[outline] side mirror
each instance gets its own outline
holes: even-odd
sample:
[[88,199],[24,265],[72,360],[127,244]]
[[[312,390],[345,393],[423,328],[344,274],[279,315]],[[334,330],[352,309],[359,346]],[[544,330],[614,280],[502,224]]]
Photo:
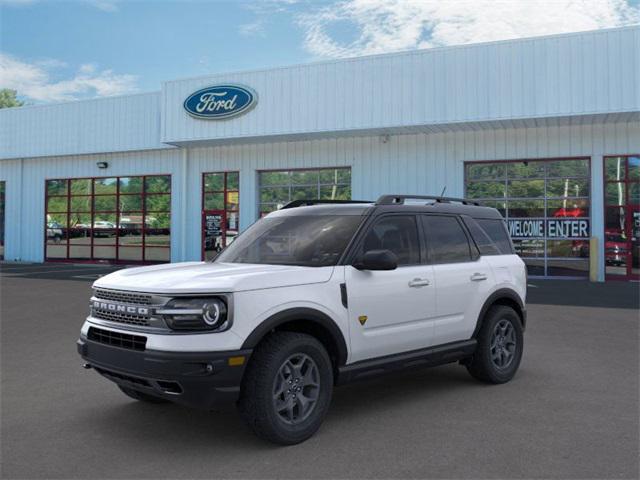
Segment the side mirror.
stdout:
[[396,255],[389,250],[382,250],[371,250],[364,253],[353,265],[353,267],[359,270],[393,270],[397,268],[398,264],[398,259]]

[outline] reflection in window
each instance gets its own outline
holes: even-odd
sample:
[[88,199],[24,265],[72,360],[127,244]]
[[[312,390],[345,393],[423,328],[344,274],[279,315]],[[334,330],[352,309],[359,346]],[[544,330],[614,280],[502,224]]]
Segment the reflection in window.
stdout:
[[170,257],[170,190],[171,176],[152,176],[98,178],[94,179],[53,179],[46,182],[46,259],[102,260],[126,262],[143,262],[168,261]]
[[5,182],[0,180],[0,260],[4,260],[4,248],[5,226]]
[[430,252],[430,263],[437,264],[467,262],[471,260],[471,252],[469,242],[466,235],[456,217],[440,216],[422,216],[423,225]]
[[[586,222],[590,216],[590,172],[589,159],[555,159],[549,160],[515,161],[480,163],[469,162],[465,165],[466,197],[481,200],[482,204],[497,208],[507,221],[512,232],[522,232],[522,237],[513,240],[516,251],[525,261],[530,275],[554,275],[565,276],[571,274],[579,276],[588,275],[581,265],[588,262],[588,238],[557,237],[558,233],[565,236],[569,232],[585,232],[584,228],[574,228],[569,222]],[[618,175],[619,166],[617,161],[611,161],[604,167],[609,177]],[[547,230],[550,221],[555,228]],[[619,192],[614,192],[606,196],[616,196]],[[534,223],[541,228],[530,228]]]
[[202,259],[211,261],[223,249],[235,239],[239,232],[239,172],[215,172],[203,174],[203,204],[202,233]]
[[259,172],[259,213],[263,215],[280,208],[290,201],[300,199],[347,200],[351,199],[351,168],[329,168],[328,169],[269,171]]
[[379,220],[369,231],[364,238],[361,250],[360,255],[372,250],[388,250],[396,255],[399,266],[406,265],[414,265],[420,263],[420,245],[416,223],[416,219],[412,216],[391,216]]

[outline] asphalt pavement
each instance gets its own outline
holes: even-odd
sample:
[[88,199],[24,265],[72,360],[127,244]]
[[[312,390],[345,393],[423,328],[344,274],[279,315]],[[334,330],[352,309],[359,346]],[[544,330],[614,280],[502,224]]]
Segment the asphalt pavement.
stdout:
[[613,282],[604,284],[570,281],[534,281],[530,293],[528,329],[525,334],[525,352],[519,373],[511,383],[491,387],[475,381],[458,365],[415,370],[337,388],[328,417],[318,433],[304,444],[279,448],[255,438],[233,409],[217,412],[199,412],[172,405],[151,405],[132,401],[95,372],[83,370],[74,345],[88,306],[91,281],[114,267],[0,264],[1,478],[494,478],[638,478],[639,408],[638,284]]

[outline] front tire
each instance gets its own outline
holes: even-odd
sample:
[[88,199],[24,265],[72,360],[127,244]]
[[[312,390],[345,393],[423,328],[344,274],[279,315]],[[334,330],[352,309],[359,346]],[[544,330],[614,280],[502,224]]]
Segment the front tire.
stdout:
[[257,436],[271,442],[283,445],[290,445],[302,442],[312,436],[319,428],[329,408],[333,387],[333,372],[331,360],[322,344],[312,336],[306,334],[293,332],[275,332],[262,341],[253,354],[243,379],[239,404],[240,411],[245,420]]
[[469,373],[475,378],[486,383],[499,384],[508,382],[513,378],[519,366],[523,351],[523,334],[521,321],[519,315],[510,307],[499,305],[490,308],[486,314],[481,328],[477,337],[477,349],[470,361],[466,366]]

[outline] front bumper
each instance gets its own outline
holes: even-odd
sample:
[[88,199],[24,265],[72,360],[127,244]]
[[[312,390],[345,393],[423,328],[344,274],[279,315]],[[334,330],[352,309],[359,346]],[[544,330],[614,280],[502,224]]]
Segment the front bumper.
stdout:
[[209,410],[223,404],[236,401],[239,397],[241,380],[252,350],[242,350],[222,352],[167,352],[147,350],[139,351],[107,345],[83,338],[77,341],[78,352],[87,364],[103,376],[119,385],[160,397],[190,407]]

